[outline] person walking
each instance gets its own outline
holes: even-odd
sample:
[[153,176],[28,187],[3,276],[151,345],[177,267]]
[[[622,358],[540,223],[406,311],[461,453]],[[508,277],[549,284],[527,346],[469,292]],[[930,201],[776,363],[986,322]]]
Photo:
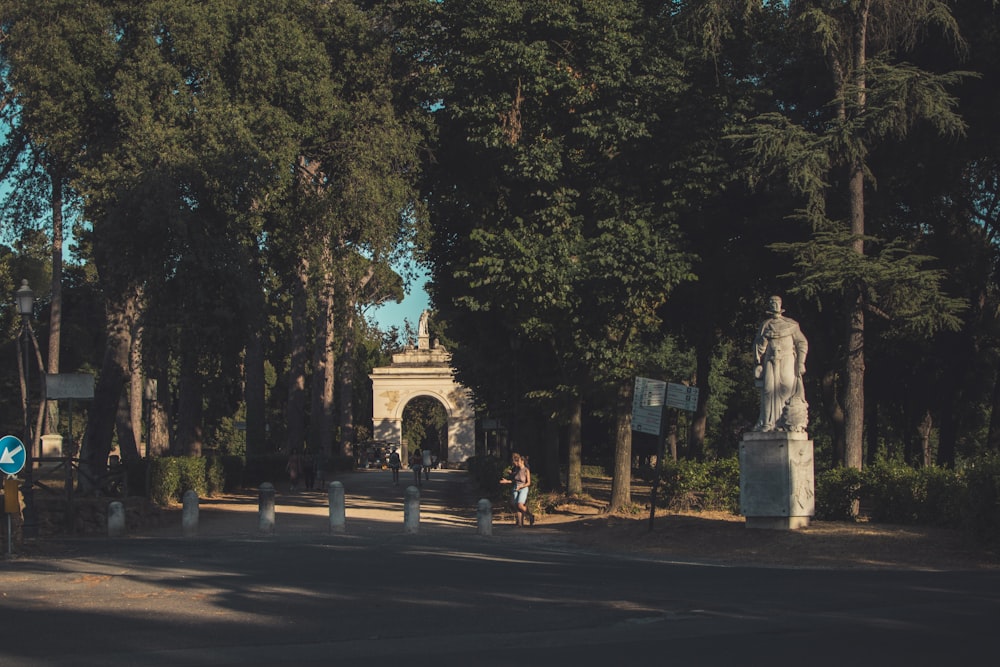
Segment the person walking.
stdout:
[[422,458],[420,450],[419,449],[414,451],[409,460],[410,467],[414,472],[416,481],[418,486],[422,486],[421,476]]
[[516,451],[512,456],[512,465],[510,476],[500,480],[500,484],[512,484],[512,495],[511,502],[515,515],[516,525],[523,526],[526,518],[530,526],[535,524],[535,515],[528,510],[527,503],[528,495],[531,483],[531,476],[527,461]]
[[388,460],[388,464],[392,472],[393,486],[398,485],[399,477],[399,472],[401,465],[401,460],[397,448],[393,447]]
[[290,482],[290,491],[296,491],[300,477],[302,473],[302,461],[297,449],[292,449],[289,455],[286,467]]
[[310,491],[314,489],[316,474],[315,460],[312,453],[307,449],[302,460],[302,469],[304,486],[305,490]]

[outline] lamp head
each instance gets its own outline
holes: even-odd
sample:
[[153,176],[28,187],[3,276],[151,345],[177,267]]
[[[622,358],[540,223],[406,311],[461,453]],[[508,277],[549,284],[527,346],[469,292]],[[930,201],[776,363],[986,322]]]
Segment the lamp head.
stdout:
[[22,316],[30,316],[33,312],[34,300],[33,293],[28,284],[27,279],[23,279],[21,287],[15,292],[18,310]]

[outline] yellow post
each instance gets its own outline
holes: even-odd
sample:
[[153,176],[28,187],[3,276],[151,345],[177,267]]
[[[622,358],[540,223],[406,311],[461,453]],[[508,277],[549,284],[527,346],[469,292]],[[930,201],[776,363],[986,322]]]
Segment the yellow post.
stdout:
[[20,514],[19,491],[19,483],[17,479],[12,477],[7,477],[4,482],[4,512],[10,514]]

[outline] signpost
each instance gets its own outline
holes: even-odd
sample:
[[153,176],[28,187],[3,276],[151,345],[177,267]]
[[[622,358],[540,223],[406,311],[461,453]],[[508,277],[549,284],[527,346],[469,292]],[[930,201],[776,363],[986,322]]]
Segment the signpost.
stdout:
[[9,476],[4,481],[4,511],[7,517],[8,557],[12,551],[12,526],[11,515],[19,511],[18,492],[18,483],[14,477],[23,469],[26,461],[26,452],[22,441],[14,436],[7,435],[0,438],[0,472]]
[[632,430],[653,435],[660,435],[664,408],[664,401],[667,389],[667,383],[662,381],[647,378],[637,377],[633,396],[632,419]]
[[666,382],[647,378],[637,377],[633,396],[632,419],[632,430],[658,436],[658,446],[657,468],[651,492],[649,530],[653,531],[653,526],[659,481],[659,472],[665,453],[665,437],[666,409],[671,408],[693,412],[697,410],[699,392],[698,388],[680,384]]

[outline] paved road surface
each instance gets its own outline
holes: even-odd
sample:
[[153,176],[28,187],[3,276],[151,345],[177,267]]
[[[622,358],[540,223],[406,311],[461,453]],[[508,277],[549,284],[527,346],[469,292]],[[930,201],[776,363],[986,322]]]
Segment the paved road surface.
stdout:
[[487,666],[668,664],[673,665],[940,665],[995,665],[995,633],[1000,614],[1000,574],[989,572],[890,572],[722,567],[584,551],[559,541],[554,531],[497,525],[492,538],[475,534],[475,514],[461,472],[436,472],[422,487],[421,529],[416,535],[404,534],[401,504],[404,486],[392,487],[388,472],[362,472],[342,477],[348,501],[346,534],[330,535],[322,494],[279,495],[275,535],[258,535],[254,499],[222,508],[205,501],[199,536],[184,539],[178,526],[116,540],[97,538],[65,540],[49,556],[0,562],[0,664],[4,667],[50,666],[463,665]]

